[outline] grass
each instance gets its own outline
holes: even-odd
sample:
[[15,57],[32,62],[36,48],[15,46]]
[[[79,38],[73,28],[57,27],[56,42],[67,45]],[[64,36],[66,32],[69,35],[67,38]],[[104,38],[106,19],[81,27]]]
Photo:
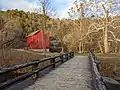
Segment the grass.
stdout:
[[104,54],[100,53],[95,53],[96,56],[103,57],[120,57],[120,53],[108,53]]
[[115,78],[115,79],[120,80],[120,53],[109,53],[105,54],[97,53],[95,54],[97,58],[97,60],[100,60],[101,62],[101,74],[104,76]]
[[[10,49],[12,50],[4,50],[4,56],[1,49],[0,52],[0,59],[1,57],[0,64],[0,68],[6,68],[12,66],[21,64],[26,63],[30,61],[32,61],[38,59],[46,58],[47,57],[59,55],[59,53],[52,53],[48,52],[47,51],[46,56],[42,53],[44,52],[31,50],[15,49]],[[5,80],[13,78],[24,74],[28,72],[30,72],[34,69],[36,69],[32,66],[27,67],[23,68],[22,68],[12,72],[6,74],[8,78],[3,78],[3,81],[5,81]],[[45,67],[51,63],[50,61],[46,61],[41,63],[37,66],[37,68],[41,68]]]
[[[33,60],[45,58],[45,55],[41,52],[37,51],[36,53],[36,51],[26,50],[17,50],[14,49],[10,50],[4,50],[4,55],[3,55],[1,51],[3,50],[0,50],[0,57],[1,59],[0,64],[0,68],[9,67],[14,65],[19,64],[25,63]],[[46,57],[52,56],[59,55],[59,53],[46,53]],[[2,57],[4,56],[4,58]]]
[[75,55],[87,56],[89,56],[89,53],[75,53]]

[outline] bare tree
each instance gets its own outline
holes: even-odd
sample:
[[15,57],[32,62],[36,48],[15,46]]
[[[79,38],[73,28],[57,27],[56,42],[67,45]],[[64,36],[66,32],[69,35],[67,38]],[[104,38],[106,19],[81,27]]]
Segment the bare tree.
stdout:
[[88,19],[85,20],[85,16],[86,12],[85,12],[88,6],[87,5],[86,0],[82,1],[81,0],[77,0],[72,4],[74,5],[70,8],[68,13],[70,17],[74,19],[78,19],[79,20],[75,20],[74,23],[74,24],[78,30],[75,32],[74,33],[78,34],[78,40],[79,44],[78,42],[79,47],[78,45],[79,51],[79,53],[82,53],[84,51],[83,48],[83,37],[85,33],[81,33],[85,31],[84,28],[85,30],[84,24],[83,26],[84,19],[85,21]]
[[[89,27],[88,28],[88,32],[84,34],[84,33],[81,32],[84,30],[84,25],[82,25],[83,23],[79,20],[78,19],[79,23],[75,23],[74,21],[74,23],[79,30],[79,35],[80,35],[78,40],[79,40],[80,44],[79,42],[79,49],[82,50],[81,47],[85,38],[89,37],[90,39],[89,35],[96,33],[102,32],[102,36],[97,39],[96,40],[100,49],[101,52],[105,52],[105,53],[109,52],[109,47],[111,46],[109,46],[111,41],[118,44],[119,40],[116,36],[113,30],[111,30],[111,28],[114,29],[118,29],[119,27],[119,22],[120,24],[119,20],[117,20],[114,16],[116,15],[115,8],[119,5],[118,3],[120,2],[116,2],[117,0],[116,1],[112,0],[100,0],[102,1],[96,0],[88,0],[90,1],[86,0],[82,1],[83,0],[76,0],[73,5],[71,9],[70,10],[69,14],[72,18],[76,18],[77,16],[77,19],[82,18],[82,19],[87,18],[91,18],[90,23],[91,23]],[[93,21],[92,19],[93,17]],[[103,46],[102,44],[103,42]],[[92,42],[92,39],[91,40]]]
[[87,5],[87,1],[86,0],[82,1],[83,0],[75,0],[75,2],[74,2],[72,7],[70,8],[68,13],[70,17],[74,19],[78,19],[83,18],[81,19],[85,18],[85,16],[86,12],[85,12],[88,6]]
[[[50,19],[51,12],[53,17],[53,15],[54,9],[52,8],[49,0],[38,0],[38,4],[39,10],[38,8],[38,13],[43,14],[43,18],[42,22],[43,28],[42,26],[43,38],[43,42],[44,54],[46,57],[46,42],[45,35],[47,34],[45,34],[47,30],[48,32],[47,28],[47,24],[49,17]],[[55,15],[55,14],[54,13],[54,15]]]
[[109,51],[108,40],[109,42],[108,37],[108,35],[109,33],[113,35],[112,36],[115,38],[113,39],[118,41],[118,39],[116,39],[113,32],[111,31],[110,30],[108,27],[111,26],[111,28],[117,28],[120,26],[115,26],[111,23],[115,22],[120,23],[119,21],[115,19],[113,15],[114,15],[114,13],[113,8],[116,7],[117,5],[116,6],[114,5],[114,1],[112,0],[102,0],[99,2],[97,2],[97,0],[92,1],[94,2],[90,2],[88,3],[92,5],[89,5],[90,11],[91,11],[93,16],[97,19],[97,22],[92,23],[89,28],[88,32],[90,33],[95,32],[99,32],[101,29],[103,32],[103,36],[104,50],[105,53],[108,53]]

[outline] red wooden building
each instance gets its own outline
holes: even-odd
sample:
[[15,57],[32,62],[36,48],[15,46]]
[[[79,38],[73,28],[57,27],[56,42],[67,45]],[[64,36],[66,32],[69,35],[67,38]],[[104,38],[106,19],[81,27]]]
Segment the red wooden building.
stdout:
[[[29,48],[34,49],[43,49],[43,44],[44,46],[43,42],[44,38],[43,40],[43,32],[41,31],[36,31],[34,32],[27,36],[27,37],[26,41],[29,47]],[[45,37],[46,49],[49,49],[50,47],[50,43],[49,34],[47,33],[45,33]]]

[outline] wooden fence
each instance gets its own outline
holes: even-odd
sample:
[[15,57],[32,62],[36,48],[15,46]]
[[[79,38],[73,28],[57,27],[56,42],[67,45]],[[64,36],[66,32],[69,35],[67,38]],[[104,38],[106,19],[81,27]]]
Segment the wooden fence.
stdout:
[[[0,77],[1,77],[8,73],[8,74],[12,72],[16,71],[20,69],[26,68],[32,66],[32,69],[34,69],[30,72],[28,72],[20,76],[7,80],[6,80],[2,82],[0,82],[0,90],[6,88],[11,85],[18,82],[22,81],[34,75],[37,77],[38,77],[40,71],[44,70],[45,69],[50,67],[55,68],[57,63],[63,63],[68,60],[74,57],[74,53],[72,52],[69,53],[61,54],[57,56],[47,58],[34,60],[30,62],[24,64],[18,65],[13,66],[8,68],[4,68],[0,70]],[[45,62],[48,61],[51,63],[46,66],[41,68],[38,67],[39,65],[40,64],[44,62]]]
[[94,53],[92,52],[90,52],[89,58],[91,62],[91,66],[92,72],[93,82],[92,83],[95,90],[120,90],[120,83],[117,81],[111,78],[103,76],[101,76],[100,71],[100,67],[101,69],[100,64],[101,62],[97,60],[97,59]]

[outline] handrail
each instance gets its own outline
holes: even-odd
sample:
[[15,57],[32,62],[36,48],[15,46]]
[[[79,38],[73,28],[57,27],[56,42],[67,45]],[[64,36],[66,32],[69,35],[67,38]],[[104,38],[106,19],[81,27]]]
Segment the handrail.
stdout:
[[[46,58],[42,59],[33,60],[33,61],[23,64],[13,66],[8,68],[4,68],[0,70],[0,74],[1,76],[7,73],[12,72],[18,70],[22,68],[27,68],[25,67],[33,66],[34,70],[30,72],[28,72],[22,75],[17,77],[10,80],[8,80],[2,83],[0,83],[0,90],[6,88],[11,85],[17,82],[19,82],[26,79],[27,78],[28,78],[35,74],[37,77],[38,75],[38,73],[43,70],[47,68],[52,66],[54,69],[56,67],[56,63],[60,63],[59,62],[63,63],[68,60],[74,57],[74,53],[72,52],[68,52],[70,53],[59,54],[61,55]],[[38,68],[38,65],[43,62],[46,62],[44,61],[48,61],[52,62],[48,65],[42,68]],[[56,61],[57,58],[59,58],[61,59]]]
[[107,89],[103,82],[102,81],[102,76],[101,76],[97,67],[97,64],[95,62],[95,58],[96,60],[95,55],[93,52],[90,52],[89,58],[91,61],[91,62],[92,76],[93,74],[92,78],[93,76],[93,82],[95,90],[107,90]]
[[95,90],[120,90],[120,83],[113,79],[108,77],[102,76],[101,76],[100,72],[99,68],[100,70],[99,64],[101,64],[97,62],[95,54],[92,52],[90,52],[89,58],[91,62],[91,67],[92,71],[93,81],[94,86],[93,86]]

